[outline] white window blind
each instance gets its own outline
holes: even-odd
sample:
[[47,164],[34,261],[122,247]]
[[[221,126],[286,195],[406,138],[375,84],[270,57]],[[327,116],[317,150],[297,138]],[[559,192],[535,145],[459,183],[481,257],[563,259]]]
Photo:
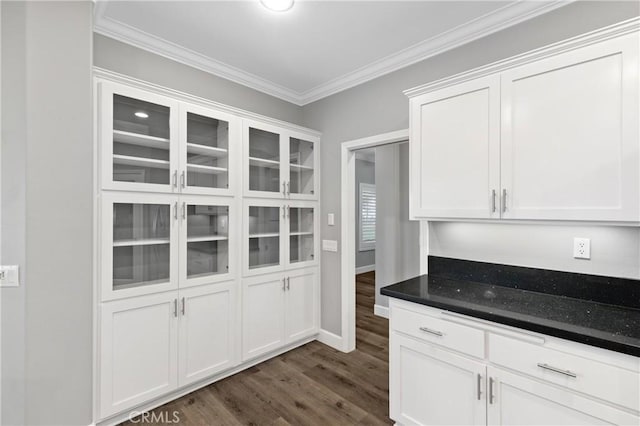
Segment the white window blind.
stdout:
[[359,242],[359,251],[375,250],[376,232],[376,187],[374,184],[360,183],[359,194],[359,211],[360,219]]

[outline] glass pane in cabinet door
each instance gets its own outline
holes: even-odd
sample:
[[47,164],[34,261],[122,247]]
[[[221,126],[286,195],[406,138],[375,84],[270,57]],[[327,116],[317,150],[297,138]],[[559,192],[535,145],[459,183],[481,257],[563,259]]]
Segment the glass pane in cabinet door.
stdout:
[[278,265],[280,261],[280,253],[279,249],[280,237],[280,219],[279,215],[280,211],[280,207],[263,207],[251,206],[249,209],[249,268],[253,269],[262,267]]
[[159,184],[170,184],[170,109],[167,107],[115,94],[114,93],[113,106],[113,181],[148,183]]
[[295,138],[290,138],[289,148],[290,156],[290,175],[289,179],[290,185],[290,192],[296,194],[305,194],[310,195],[314,194],[314,143]]
[[169,281],[170,273],[170,205],[115,203],[113,207],[113,289],[117,290],[160,283]]
[[314,208],[303,208],[291,207],[289,212],[290,226],[290,263],[304,262],[314,260]]
[[228,206],[187,205],[187,277],[190,278],[227,273],[229,264],[228,260],[229,252],[228,248],[229,214]]
[[228,160],[229,122],[224,121],[191,113],[187,113],[187,185],[193,187],[216,188],[228,188]]
[[280,192],[280,152],[279,135],[274,133],[252,128],[249,128],[249,189],[257,191]]

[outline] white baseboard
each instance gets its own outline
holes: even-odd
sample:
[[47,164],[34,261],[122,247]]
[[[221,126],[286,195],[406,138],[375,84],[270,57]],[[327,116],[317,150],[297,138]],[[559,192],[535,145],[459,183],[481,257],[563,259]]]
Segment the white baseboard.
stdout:
[[375,271],[375,264],[371,264],[373,265],[367,265],[359,267],[356,268],[355,271],[356,274],[359,274],[367,272]]
[[320,329],[317,339],[318,341],[339,351],[343,351],[343,341],[342,337],[323,329]]
[[375,304],[374,307],[374,314],[377,316],[383,317],[388,319],[389,317],[389,308],[381,305]]

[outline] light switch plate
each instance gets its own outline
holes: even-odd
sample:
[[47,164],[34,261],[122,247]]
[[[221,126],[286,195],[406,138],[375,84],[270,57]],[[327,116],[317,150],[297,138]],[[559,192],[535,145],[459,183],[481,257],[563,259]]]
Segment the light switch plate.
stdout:
[[335,214],[331,213],[329,213],[328,216],[328,225],[330,226],[334,226],[335,224]]
[[0,268],[0,287],[19,287],[19,265],[2,265]]
[[338,242],[335,240],[322,240],[322,247],[323,251],[337,252],[338,250]]

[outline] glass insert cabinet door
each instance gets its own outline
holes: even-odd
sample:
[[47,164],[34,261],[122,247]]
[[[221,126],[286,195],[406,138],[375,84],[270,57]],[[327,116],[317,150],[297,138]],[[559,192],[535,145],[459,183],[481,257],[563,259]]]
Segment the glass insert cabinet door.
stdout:
[[223,193],[233,188],[233,180],[236,176],[237,172],[233,170],[235,150],[240,148],[240,125],[238,119],[224,113],[191,105],[181,105],[181,140],[187,142],[182,145],[180,183],[183,193],[210,194]]
[[102,187],[110,189],[121,189],[171,192],[176,187],[177,169],[177,126],[175,125],[177,113],[177,103],[167,98],[135,89],[105,82],[101,84],[100,144],[102,151]]
[[168,290],[177,287],[175,279],[177,275],[176,260],[176,237],[177,206],[170,197],[124,194],[109,194],[103,196],[101,245],[103,261],[102,277],[103,299],[112,299]]
[[282,160],[282,150],[281,136],[277,128],[250,123],[245,128],[245,145],[246,169],[245,188],[251,193],[267,196],[276,197],[283,197],[285,194],[285,183],[283,178],[281,178]]
[[236,222],[238,218],[234,211],[233,206],[228,201],[220,200],[205,202],[193,199],[182,202],[181,209],[182,220],[181,233],[181,286],[196,285],[229,279],[233,268],[231,263],[234,259],[230,258],[230,254],[235,252],[234,230],[237,226]]
[[287,185],[287,193],[292,196],[301,195],[309,196],[315,199],[315,165],[314,142],[293,137],[289,137],[289,177]]
[[288,264],[296,264],[308,262],[310,263],[315,261],[316,250],[315,239],[315,207],[306,207],[291,205],[287,205],[287,217],[289,225],[289,253]]
[[245,273],[263,273],[282,269],[284,248],[284,223],[286,211],[282,203],[264,200],[253,203],[245,201],[245,257]]

